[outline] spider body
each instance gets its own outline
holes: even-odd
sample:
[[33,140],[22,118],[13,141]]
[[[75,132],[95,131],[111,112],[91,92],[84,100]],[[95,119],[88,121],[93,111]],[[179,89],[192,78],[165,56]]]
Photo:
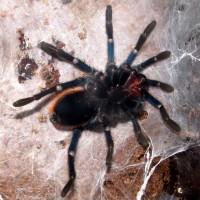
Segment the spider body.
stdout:
[[[104,114],[107,117],[111,118],[115,116],[119,116],[121,110],[123,110],[125,105],[128,108],[137,115],[137,112],[142,112],[142,110],[137,110],[137,108],[141,108],[143,103],[145,100],[145,94],[148,90],[148,86],[147,81],[145,76],[134,71],[129,70],[127,66],[120,69],[115,66],[115,68],[112,72],[115,76],[114,80],[108,73],[102,74],[98,77],[93,78],[89,77],[82,79],[82,83],[79,86],[67,89],[58,94],[52,103],[49,110],[50,118],[51,122],[58,128],[71,130],[82,127],[86,128],[89,123],[95,119],[99,122],[102,121]],[[132,100],[132,105],[130,104]]]
[[66,196],[73,184],[76,176],[74,165],[76,151],[78,142],[82,132],[87,129],[98,124],[102,124],[104,128],[104,132],[108,148],[107,152],[106,161],[107,171],[109,172],[111,168],[112,157],[114,145],[111,134],[110,128],[114,120],[118,119],[122,114],[131,119],[137,140],[141,144],[143,148],[147,148],[150,142],[149,137],[142,131],[136,117],[143,111],[145,101],[147,101],[159,110],[163,120],[169,128],[176,132],[180,131],[179,125],[170,118],[162,104],[148,92],[148,87],[156,87],[166,92],[173,92],[173,87],[165,83],[159,81],[146,78],[141,72],[151,65],[157,62],[168,58],[170,55],[170,51],[164,51],[140,64],[135,66],[132,64],[138,52],[142,47],[149,35],[155,27],[156,22],[152,21],[146,28],[139,38],[134,49],[130,53],[126,60],[119,67],[115,65],[114,58],[114,46],[112,20],[112,8],[108,4],[106,11],[106,30],[108,39],[107,43],[108,55],[108,59],[105,72],[103,73],[91,67],[82,61],[46,42],[41,42],[39,47],[48,54],[57,59],[65,62],[69,62],[82,71],[89,75],[85,77],[78,78],[72,81],[63,83],[30,97],[16,101],[13,105],[16,107],[23,106],[54,92],[58,92],[49,109],[50,119],[53,124],[58,128],[73,130],[72,140],[68,150],[69,180],[65,186],[61,194],[62,197]]

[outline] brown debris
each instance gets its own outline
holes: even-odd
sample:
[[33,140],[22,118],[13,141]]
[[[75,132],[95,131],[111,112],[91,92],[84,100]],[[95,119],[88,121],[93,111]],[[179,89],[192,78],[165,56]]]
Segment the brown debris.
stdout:
[[26,173],[22,172],[23,173],[19,174],[15,177],[9,177],[9,175],[8,174],[5,178],[3,177],[0,178],[0,193],[3,200],[25,200],[30,199],[28,200],[35,199],[54,199],[55,195],[55,185],[54,181],[50,180],[44,180],[39,172],[35,172],[33,175],[30,171]]
[[6,17],[8,13],[6,11],[2,11],[1,9],[0,14],[0,20],[6,19],[4,18]]
[[63,42],[59,40],[54,36],[53,35],[52,39],[58,49],[61,49],[66,46]]
[[43,22],[44,25],[49,25],[49,21],[48,18],[45,18]]
[[61,140],[57,142],[56,143],[60,150],[61,149],[65,149],[67,144],[67,141],[65,140]]
[[73,50],[68,53],[73,56],[75,55],[75,50],[74,52]]
[[[113,200],[136,199],[136,196],[143,182],[144,176],[144,166],[145,158],[144,156],[145,152],[140,146],[136,147],[137,143],[134,138],[128,141],[126,147],[117,152],[115,159],[115,162],[126,163],[125,169],[117,171],[111,171],[111,173],[106,175],[106,178],[104,184],[105,194],[108,200]],[[168,160],[161,163],[156,169],[149,181],[143,199],[148,199],[155,200],[163,193],[166,182],[169,182],[170,173],[169,166],[169,162]],[[133,154],[128,159],[128,164],[126,162],[128,158],[124,158],[124,155],[128,155],[128,150],[130,155],[130,149],[134,149],[132,148],[135,147]],[[159,158],[155,158],[152,164],[153,166],[158,162]]]
[[[148,198],[146,199],[150,199],[155,200],[159,197],[160,197],[163,192],[165,188],[165,185],[169,182],[170,178],[170,167],[169,160],[167,159],[157,166],[154,172],[149,181],[148,186],[147,184],[146,194]],[[152,164],[153,166],[157,163],[160,158],[158,157],[156,158],[155,158]]]
[[51,61],[49,61],[48,65],[44,65],[40,71],[40,75],[42,79],[46,82],[46,87],[43,89],[47,89],[55,86],[59,83],[59,80],[60,74],[58,70],[55,70],[54,66],[53,68],[53,62]]
[[87,33],[85,28],[83,28],[83,32],[78,33],[78,36],[80,40],[83,40],[87,38]]
[[67,4],[72,2],[72,0],[62,0],[63,5],[64,4]]
[[36,72],[37,68],[38,70],[38,66],[35,62],[33,58],[32,60],[27,53],[21,60],[19,64],[18,65],[18,79],[19,83],[23,83],[28,79],[32,79],[30,78],[36,74]]
[[24,51],[28,49],[28,44],[26,40],[28,40],[28,38],[26,38],[24,33],[22,29],[19,29],[17,33],[18,33],[19,37],[18,35],[18,38],[20,42],[19,47],[21,51]]
[[170,180],[166,186],[166,189],[168,193],[180,198],[181,199],[199,199],[200,195],[200,167],[199,169],[200,163],[199,157],[200,155],[200,147],[196,146],[187,150],[188,151],[181,152],[170,158],[170,171],[171,175]]
[[41,114],[37,116],[38,121],[41,123],[46,123],[47,122],[47,118],[46,115],[42,114]]
[[141,121],[148,118],[148,112],[145,110],[143,110],[139,115],[139,116],[136,117]]

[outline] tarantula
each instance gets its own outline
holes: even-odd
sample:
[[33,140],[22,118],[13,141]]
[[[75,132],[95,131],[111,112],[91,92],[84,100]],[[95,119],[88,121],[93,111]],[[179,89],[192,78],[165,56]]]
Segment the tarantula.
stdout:
[[113,37],[112,14],[112,9],[110,5],[108,5],[106,11],[106,19],[107,47],[108,59],[105,72],[103,73],[89,66],[79,59],[52,45],[42,41],[38,46],[45,52],[58,60],[71,63],[80,70],[88,74],[88,77],[81,77],[69,82],[65,82],[46,90],[31,97],[16,101],[13,105],[16,107],[23,106],[41,98],[51,93],[57,92],[58,93],[55,97],[49,109],[51,122],[58,128],[65,128],[69,130],[73,130],[72,140],[68,150],[69,180],[62,191],[61,196],[64,197],[73,185],[76,175],[74,165],[76,151],[78,142],[82,132],[86,129],[101,123],[103,126],[108,149],[106,159],[107,172],[110,172],[114,145],[110,129],[113,120],[118,116],[117,112],[122,112],[131,119],[138,142],[145,148],[149,147],[150,140],[148,136],[142,132],[137,119],[138,114],[144,109],[144,102],[147,101],[160,111],[161,116],[164,121],[173,131],[178,132],[181,130],[178,124],[171,119],[170,118],[162,104],[148,92],[148,87],[157,87],[166,92],[173,92],[173,87],[165,83],[155,80],[147,79],[141,72],[151,65],[159,61],[169,58],[171,52],[167,51],[164,51],[140,64],[135,66],[132,64],[137,54],[156,25],[155,21],[151,22],[140,36],[134,48],[130,53],[125,61],[120,66],[116,66],[114,59],[114,44]]

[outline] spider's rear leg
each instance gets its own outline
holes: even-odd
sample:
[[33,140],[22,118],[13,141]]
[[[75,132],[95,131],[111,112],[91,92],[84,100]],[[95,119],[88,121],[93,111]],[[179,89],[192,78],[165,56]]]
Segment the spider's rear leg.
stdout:
[[48,54],[55,58],[56,58],[61,61],[69,62],[73,64],[80,70],[86,73],[93,74],[97,73],[99,72],[95,69],[91,67],[79,59],[74,57],[61,49],[59,49],[56,47],[48,43],[44,42],[40,42],[38,46],[44,51]]
[[[106,160],[107,172],[110,172],[111,167],[112,163],[112,159],[113,155],[114,144],[111,133],[110,128],[110,126],[108,120],[107,121],[106,117],[103,117],[103,122],[104,132],[105,136],[108,149],[107,152]],[[87,129],[90,128],[98,126],[99,126],[102,122],[98,120],[100,119],[93,119],[93,120],[89,122],[85,128]]]
[[130,117],[134,128],[136,138],[139,144],[145,149],[147,149],[149,147],[150,141],[149,137],[143,132],[142,131],[139,123],[138,122],[137,118],[133,115],[135,114],[132,114],[130,110],[127,106],[128,105],[122,104],[122,107],[121,107],[124,112]]
[[106,26],[107,40],[108,38],[107,45],[108,61],[107,65],[109,68],[109,66],[114,64],[114,46],[113,33],[112,16],[112,9],[111,5],[108,5],[106,11]]
[[131,65],[135,58],[139,50],[141,49],[147,38],[153,30],[154,29],[156,25],[156,21],[152,21],[145,29],[143,33],[140,36],[135,47],[130,53],[128,57],[125,62],[126,64]]
[[81,135],[82,130],[77,129],[77,130],[74,131],[73,134],[70,145],[68,151],[68,157],[69,173],[69,178],[70,176],[69,180],[63,189],[60,196],[65,197],[71,188],[73,184],[76,177],[76,174],[74,166],[75,156],[78,143],[79,139]]
[[110,125],[107,119],[106,118],[105,116],[103,119],[103,121],[104,131],[106,139],[108,149],[107,152],[106,160],[107,172],[110,172],[112,162],[113,152],[114,144],[111,133],[110,129]]
[[164,107],[158,100],[148,93],[146,93],[146,101],[147,101],[152,105],[160,110],[160,114],[161,114],[163,120],[169,127],[170,128],[174,131],[176,132],[180,132],[181,130],[180,126],[175,122],[171,119],[170,118],[165,108]]
[[148,85],[153,87],[157,87],[164,91],[164,92],[171,93],[175,90],[174,89],[171,85],[155,80],[153,80],[147,79],[147,81]]
[[142,131],[139,123],[138,122],[138,121],[134,115],[131,115],[131,120],[134,128],[135,134],[136,137],[139,144],[145,149],[147,149],[149,147],[150,141],[149,137],[144,133]]

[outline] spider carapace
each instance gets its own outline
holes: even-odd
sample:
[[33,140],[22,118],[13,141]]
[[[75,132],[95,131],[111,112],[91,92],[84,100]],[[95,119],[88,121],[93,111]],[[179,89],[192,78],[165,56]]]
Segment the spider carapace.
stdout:
[[166,51],[162,52],[155,56],[138,65],[133,65],[132,63],[148,37],[156,25],[156,21],[151,22],[140,36],[135,46],[131,51],[126,60],[118,67],[115,65],[114,56],[114,45],[112,19],[112,8],[108,4],[106,11],[106,20],[107,48],[108,58],[105,73],[101,72],[91,67],[79,59],[74,57],[66,52],[46,42],[40,42],[39,47],[45,52],[58,60],[71,63],[80,70],[88,74],[88,77],[81,77],[69,82],[65,82],[46,90],[31,97],[16,101],[13,105],[16,107],[23,106],[41,98],[51,93],[57,93],[49,109],[51,122],[58,128],[65,128],[73,131],[72,139],[68,151],[69,179],[61,194],[62,197],[66,196],[73,184],[76,176],[74,165],[75,157],[78,141],[83,131],[98,124],[102,124],[104,128],[104,132],[108,148],[106,160],[107,171],[110,171],[114,145],[111,134],[110,128],[112,124],[112,120],[118,117],[120,112],[127,116],[132,122],[137,140],[141,144],[143,148],[147,148],[150,142],[149,137],[142,131],[137,119],[138,114],[142,112],[144,107],[144,102],[147,101],[160,111],[161,116],[166,125],[175,132],[181,131],[179,125],[170,118],[162,104],[148,92],[148,87],[156,87],[166,92],[173,92],[173,87],[165,83],[159,81],[146,78],[141,72],[151,65],[159,61],[166,59],[170,56],[170,52]]

